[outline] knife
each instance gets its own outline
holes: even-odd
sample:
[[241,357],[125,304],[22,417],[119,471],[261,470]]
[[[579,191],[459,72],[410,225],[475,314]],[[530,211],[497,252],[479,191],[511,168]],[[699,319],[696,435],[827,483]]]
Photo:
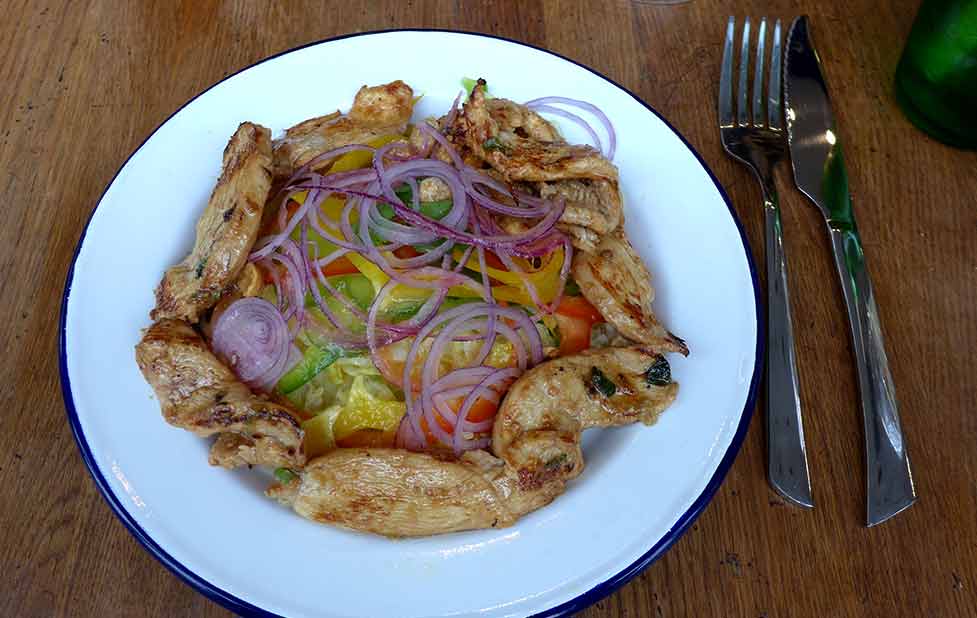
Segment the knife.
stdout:
[[785,65],[785,109],[789,148],[795,182],[799,190],[817,206],[827,221],[834,256],[847,309],[857,370],[864,423],[867,469],[867,526],[879,524],[911,506],[917,499],[907,451],[900,424],[894,387],[884,347],[874,295],[853,213],[843,155],[819,58],[811,40],[806,15],[794,19],[788,38]]

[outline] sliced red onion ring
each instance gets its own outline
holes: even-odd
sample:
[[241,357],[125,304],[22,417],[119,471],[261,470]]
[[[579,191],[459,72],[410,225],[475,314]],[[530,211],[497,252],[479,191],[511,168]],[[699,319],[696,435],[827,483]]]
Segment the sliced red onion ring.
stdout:
[[546,113],[554,115],[570,120],[585,130],[596,148],[603,153],[605,152],[600,138],[598,134],[584,118],[560,108],[549,105],[537,105],[531,108],[538,113]]
[[282,296],[280,301],[283,299],[288,302],[283,303],[283,318],[286,322],[296,315],[300,309],[304,310],[302,298],[304,290],[301,286],[305,279],[300,275],[299,268],[292,260],[292,259],[284,254],[276,252],[270,255],[269,259],[281,263],[285,268],[286,276],[282,282]]
[[[519,369],[507,368],[496,371],[485,377],[467,396],[459,408],[457,421],[455,425],[452,445],[456,454],[459,455],[466,450],[474,448],[474,440],[464,438],[467,432],[474,432],[475,428],[468,423],[467,416],[474,404],[480,399],[489,399],[486,394],[493,389],[499,391],[504,390],[511,382],[519,377],[522,373]],[[494,417],[477,424],[477,430],[483,431],[491,427]]]
[[531,109],[541,105],[561,104],[579,108],[589,112],[598,118],[604,127],[608,134],[608,148],[605,154],[606,158],[612,160],[616,150],[616,135],[611,121],[601,109],[594,105],[585,101],[564,97],[549,96],[536,99],[526,102],[524,105]]
[[290,347],[290,338],[286,321],[276,307],[271,303],[258,297],[246,297],[231,303],[218,319],[213,329],[212,344],[214,351],[225,360],[230,367],[242,381],[252,386],[266,389],[277,382],[286,369]]

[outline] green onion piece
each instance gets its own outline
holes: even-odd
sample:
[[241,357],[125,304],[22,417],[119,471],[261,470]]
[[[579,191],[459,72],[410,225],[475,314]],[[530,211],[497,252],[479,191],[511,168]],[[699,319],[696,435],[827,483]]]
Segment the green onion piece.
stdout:
[[565,453],[561,453],[555,457],[545,462],[544,467],[547,471],[552,471],[558,469],[564,465],[570,457]]
[[502,150],[503,146],[501,142],[495,137],[490,137],[483,142],[482,147],[486,150]]
[[650,385],[659,386],[666,386],[671,383],[670,365],[663,355],[659,354],[645,373],[646,382]]
[[611,397],[617,392],[617,385],[612,381],[598,368],[592,366],[589,383],[591,389],[596,391],[606,397]]
[[283,484],[288,484],[298,477],[297,475],[289,469],[280,467],[275,470],[274,473],[275,476],[278,481]]

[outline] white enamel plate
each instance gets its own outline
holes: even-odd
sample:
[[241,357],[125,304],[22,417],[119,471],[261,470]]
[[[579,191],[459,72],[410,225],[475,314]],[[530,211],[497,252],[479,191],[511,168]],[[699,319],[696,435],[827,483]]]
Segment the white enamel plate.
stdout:
[[[65,287],[61,339],[61,375],[68,417],[87,467],[117,515],[154,556],[196,589],[241,615],[403,617],[569,615],[608,594],[660,556],[702,511],[728,470],[743,438],[754,403],[760,355],[756,277],[745,240],[727,198],[704,163],[677,132],[640,99],[595,72],[546,51],[487,36],[438,31],[393,31],[350,36],[315,44],[268,59],[218,83],[175,112],[132,154],[105,192],[81,240]],[[423,95],[414,118],[442,114],[459,91],[461,76],[485,77],[492,93],[521,102],[549,94],[584,99],[601,107],[614,122],[619,139],[615,163],[620,167],[628,234],[653,273],[657,296],[654,308],[668,328],[689,342],[691,357],[670,357],[680,396],[656,425],[592,431],[584,438],[586,469],[554,503],[523,518],[512,528],[395,541],[308,522],[261,494],[270,478],[256,470],[227,471],[207,465],[207,441],[167,425],[135,362],[133,348],[148,320],[154,289],[164,269],[183,258],[193,242],[194,224],[215,184],[225,143],[240,122],[248,119],[272,128],[275,134],[303,119],[348,107],[359,86],[402,79]],[[572,141],[585,139],[573,126],[554,118]]]

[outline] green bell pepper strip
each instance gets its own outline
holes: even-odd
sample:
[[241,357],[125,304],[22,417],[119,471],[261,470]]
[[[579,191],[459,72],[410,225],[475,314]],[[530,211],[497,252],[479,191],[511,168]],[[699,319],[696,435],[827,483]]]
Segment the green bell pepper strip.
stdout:
[[342,350],[339,346],[331,345],[320,346],[311,344],[305,349],[302,359],[291,369],[281,377],[276,387],[280,394],[286,395],[302,387],[342,356]]

